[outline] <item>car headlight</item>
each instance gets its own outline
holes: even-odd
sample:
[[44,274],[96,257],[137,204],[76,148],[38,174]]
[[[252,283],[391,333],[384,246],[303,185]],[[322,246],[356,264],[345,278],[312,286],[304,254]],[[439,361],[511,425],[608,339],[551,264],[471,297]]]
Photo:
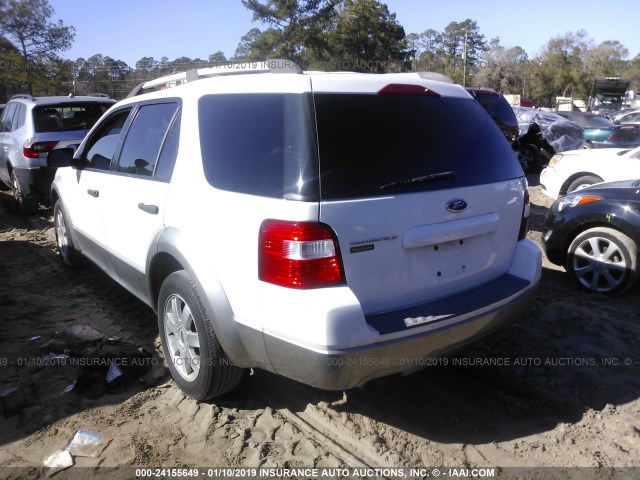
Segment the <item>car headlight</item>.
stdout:
[[555,165],[562,159],[564,155],[562,154],[557,153],[556,155],[555,153],[549,162],[548,165],[551,166]]
[[576,206],[603,200],[603,198],[597,195],[570,195],[561,198],[557,200],[556,204],[558,213],[565,209],[572,208]]

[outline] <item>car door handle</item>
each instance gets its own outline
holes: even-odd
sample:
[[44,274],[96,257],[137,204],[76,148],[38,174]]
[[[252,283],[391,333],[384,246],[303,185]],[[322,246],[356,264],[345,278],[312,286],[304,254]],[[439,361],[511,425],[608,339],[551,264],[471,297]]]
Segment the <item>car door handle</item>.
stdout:
[[99,198],[99,191],[97,190],[88,189],[87,192],[90,195],[97,198],[98,196]]
[[147,213],[154,214],[158,214],[159,210],[159,207],[155,205],[148,205],[143,203],[139,203],[137,207]]

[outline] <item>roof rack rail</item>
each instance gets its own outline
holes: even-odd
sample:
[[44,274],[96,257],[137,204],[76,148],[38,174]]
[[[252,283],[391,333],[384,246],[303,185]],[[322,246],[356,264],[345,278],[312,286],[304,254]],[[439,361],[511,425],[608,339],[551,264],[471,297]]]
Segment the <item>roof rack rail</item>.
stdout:
[[31,95],[27,94],[15,94],[17,95],[13,95],[10,99],[11,100],[19,98],[28,99],[28,100],[32,100],[35,98]]
[[300,74],[304,72],[295,62],[283,59],[269,59],[264,61],[220,62],[216,62],[215,66],[198,69],[191,69],[187,71],[172,74],[141,83],[134,88],[129,94],[127,98],[143,93],[142,91],[163,86],[174,86],[208,77],[260,73],[291,73]]
[[102,93],[90,93],[86,95],[92,97],[106,98],[110,98],[108,94]]

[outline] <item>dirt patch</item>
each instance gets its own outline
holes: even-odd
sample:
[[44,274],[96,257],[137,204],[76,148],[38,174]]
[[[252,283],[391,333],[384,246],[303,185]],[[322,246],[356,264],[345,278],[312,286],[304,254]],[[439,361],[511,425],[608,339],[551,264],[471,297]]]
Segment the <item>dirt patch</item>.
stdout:
[[[95,395],[76,389],[62,393],[79,376],[77,371],[61,365],[39,365],[32,363],[50,352],[47,342],[66,327],[84,325],[144,350],[153,359],[161,361],[154,313],[92,266],[76,273],[63,268],[57,256],[50,210],[42,209],[39,216],[26,220],[13,213],[10,197],[0,195],[0,393],[18,386],[27,399],[12,414],[0,419],[0,467],[23,467],[8,472],[8,478],[38,478],[45,474],[43,459],[54,451],[64,449],[78,428],[113,438],[99,458],[76,458],[77,467],[169,467],[216,466],[285,468],[358,466],[381,467],[640,467],[640,376],[639,335],[640,299],[637,288],[622,297],[610,299],[578,290],[563,271],[545,262],[538,298],[528,314],[505,330],[456,357],[441,360],[438,365],[408,377],[388,377],[347,392],[324,392],[260,371],[246,376],[238,389],[216,402],[198,403],[185,397],[166,376],[150,387],[135,377],[114,392],[106,388]],[[544,217],[550,204],[531,177],[530,238],[540,242]]]

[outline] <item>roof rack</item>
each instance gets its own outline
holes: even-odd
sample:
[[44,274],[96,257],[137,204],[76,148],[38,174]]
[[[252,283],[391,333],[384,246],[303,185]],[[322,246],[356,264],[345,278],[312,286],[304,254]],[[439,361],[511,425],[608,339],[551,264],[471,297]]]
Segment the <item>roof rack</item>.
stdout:
[[291,73],[300,74],[304,72],[295,62],[283,59],[270,59],[263,61],[223,62],[216,62],[216,66],[198,69],[193,69],[183,72],[175,73],[145,82],[140,83],[129,93],[128,98],[143,93],[144,90],[165,86],[175,86],[208,77],[260,73]]
[[90,93],[86,95],[92,97],[106,98],[110,98],[108,94],[102,93]]

